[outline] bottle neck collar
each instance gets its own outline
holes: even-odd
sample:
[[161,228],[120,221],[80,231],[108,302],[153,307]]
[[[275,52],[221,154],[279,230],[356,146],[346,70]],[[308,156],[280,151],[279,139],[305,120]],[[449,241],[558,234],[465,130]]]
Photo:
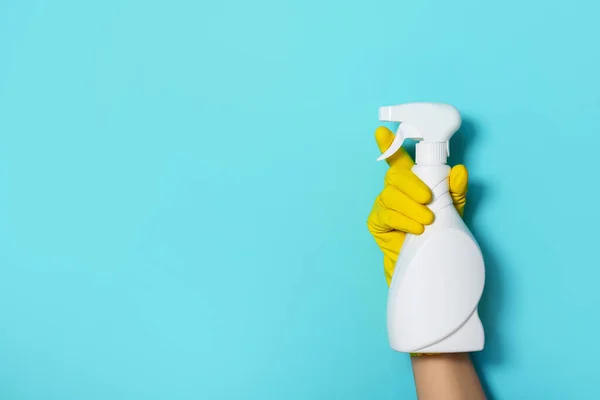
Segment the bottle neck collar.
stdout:
[[447,163],[448,149],[446,142],[427,142],[421,141],[416,144],[416,163],[422,165],[443,165]]

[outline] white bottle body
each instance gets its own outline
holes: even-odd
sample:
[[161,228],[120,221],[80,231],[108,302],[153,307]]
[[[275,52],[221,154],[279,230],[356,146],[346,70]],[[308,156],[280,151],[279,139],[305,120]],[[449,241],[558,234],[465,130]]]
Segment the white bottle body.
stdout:
[[477,307],[483,291],[485,276],[484,262],[479,246],[453,205],[448,189],[448,176],[451,168],[444,164],[424,165],[416,164],[412,171],[432,189],[433,199],[429,206],[435,214],[435,222],[427,227],[422,235],[407,235],[398,258],[389,291],[387,307],[387,324],[389,341],[392,348],[397,351],[418,353],[431,352],[445,353],[478,351],[484,348],[484,331],[478,315]]

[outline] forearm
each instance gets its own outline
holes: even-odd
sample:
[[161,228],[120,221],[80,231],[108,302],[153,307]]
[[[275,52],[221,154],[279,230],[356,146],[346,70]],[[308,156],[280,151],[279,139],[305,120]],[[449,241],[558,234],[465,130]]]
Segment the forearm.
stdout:
[[452,354],[429,355],[417,357],[411,357],[412,364],[417,393],[419,400],[485,400],[486,398],[471,359],[467,353],[456,353]]

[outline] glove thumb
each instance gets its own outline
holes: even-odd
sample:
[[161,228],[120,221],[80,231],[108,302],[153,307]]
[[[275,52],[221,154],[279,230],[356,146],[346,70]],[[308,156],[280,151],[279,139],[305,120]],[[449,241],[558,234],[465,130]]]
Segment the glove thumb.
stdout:
[[468,189],[468,171],[464,165],[455,165],[451,170],[449,178],[449,190],[455,206],[459,214],[462,216],[464,212],[464,208],[466,203],[466,196]]

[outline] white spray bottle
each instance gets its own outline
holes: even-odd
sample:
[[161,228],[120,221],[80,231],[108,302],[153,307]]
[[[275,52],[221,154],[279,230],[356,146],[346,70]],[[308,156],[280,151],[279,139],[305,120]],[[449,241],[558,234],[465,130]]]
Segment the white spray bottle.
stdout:
[[432,191],[433,199],[428,206],[435,214],[435,221],[420,235],[407,235],[401,249],[389,290],[387,308],[387,325],[390,344],[393,349],[402,352],[425,353],[445,353],[478,351],[484,348],[484,331],[478,315],[478,304],[483,291],[485,274],[483,257],[476,241],[454,207],[449,191],[448,179],[450,168],[446,163],[449,152],[449,140],[461,125],[461,117],[457,109],[447,104],[435,103],[410,103],[379,108],[379,120],[401,122],[391,146],[377,160],[386,159],[399,150],[405,138],[420,140],[416,146],[416,163],[412,170]]

